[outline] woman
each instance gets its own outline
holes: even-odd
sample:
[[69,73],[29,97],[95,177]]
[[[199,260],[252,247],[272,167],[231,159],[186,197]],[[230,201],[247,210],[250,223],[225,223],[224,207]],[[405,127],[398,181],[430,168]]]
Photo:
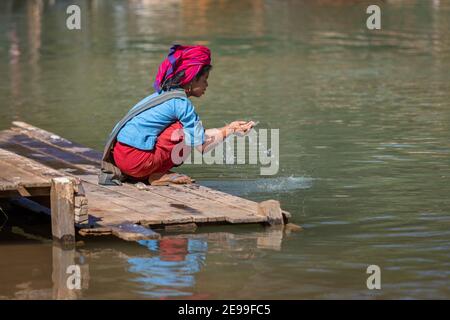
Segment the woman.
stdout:
[[[140,180],[147,179],[153,185],[165,185],[171,183],[182,184],[193,183],[192,179],[186,175],[168,171],[178,163],[173,158],[174,147],[181,143],[189,147],[195,147],[201,152],[205,152],[211,149],[230,135],[234,133],[245,134],[254,126],[254,122],[235,121],[221,128],[204,129],[189,97],[201,97],[205,92],[208,85],[207,81],[211,67],[210,50],[204,46],[186,46],[176,45],[171,48],[168,56],[160,66],[154,83],[155,93],[145,98],[132,108],[137,108],[148,101],[166,92],[174,90],[183,90],[186,96],[173,98],[144,111],[131,119],[120,129],[113,151],[113,158],[116,166],[127,176]],[[189,154],[184,147],[178,156],[184,160]]]

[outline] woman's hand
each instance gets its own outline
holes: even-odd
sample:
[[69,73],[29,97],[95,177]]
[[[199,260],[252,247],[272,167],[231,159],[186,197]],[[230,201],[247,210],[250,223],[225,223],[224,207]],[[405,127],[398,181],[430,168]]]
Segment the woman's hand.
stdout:
[[221,128],[217,128],[207,129],[205,132],[206,139],[204,144],[196,148],[203,153],[210,150],[219,143],[224,141],[229,135],[234,134],[240,135],[242,136],[249,132],[256,124],[256,123],[252,121],[246,122],[248,121],[235,121]]
[[255,125],[255,122],[251,121],[247,122],[248,121],[234,121],[227,126],[227,129],[231,131],[231,133],[235,133],[239,135],[244,135],[248,133]]
[[232,122],[226,126],[226,129],[230,131],[233,133],[237,131],[240,131],[243,125],[247,124],[247,122],[245,121],[234,121]]

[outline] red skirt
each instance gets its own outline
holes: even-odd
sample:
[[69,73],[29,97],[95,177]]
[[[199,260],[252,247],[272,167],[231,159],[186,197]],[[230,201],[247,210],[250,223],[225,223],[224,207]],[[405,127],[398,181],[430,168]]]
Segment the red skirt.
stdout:
[[[172,152],[175,146],[179,145],[184,140],[183,127],[181,123],[177,121],[165,129],[158,137],[154,148],[151,151],[138,149],[120,142],[116,142],[113,151],[113,155],[116,166],[125,174],[137,179],[145,179],[154,173],[165,173],[176,165],[172,158]],[[185,160],[189,153],[183,143],[183,148],[178,147],[180,150],[175,161],[180,159]]]

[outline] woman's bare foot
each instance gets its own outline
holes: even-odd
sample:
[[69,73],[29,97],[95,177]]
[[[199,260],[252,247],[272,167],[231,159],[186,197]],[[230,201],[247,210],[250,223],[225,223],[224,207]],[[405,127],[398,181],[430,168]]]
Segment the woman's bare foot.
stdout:
[[196,181],[192,179],[188,176],[183,174],[172,172],[168,171],[170,172],[164,173],[157,173],[150,175],[149,179],[148,180],[151,185],[156,186],[163,186],[171,184],[189,184],[194,182]]

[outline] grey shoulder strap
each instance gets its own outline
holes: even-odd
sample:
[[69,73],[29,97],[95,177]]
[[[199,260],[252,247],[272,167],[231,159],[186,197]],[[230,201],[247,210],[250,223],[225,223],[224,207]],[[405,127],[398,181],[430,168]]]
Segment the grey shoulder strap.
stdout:
[[111,153],[112,150],[116,141],[117,135],[124,125],[134,117],[143,112],[164,102],[173,98],[185,98],[187,97],[183,89],[176,90],[165,92],[160,95],[153,98],[144,104],[136,108],[131,110],[118,122],[109,136],[104,149],[101,164],[101,171],[99,175],[99,184],[108,185],[120,185],[124,177],[120,171],[120,169],[115,166]]

